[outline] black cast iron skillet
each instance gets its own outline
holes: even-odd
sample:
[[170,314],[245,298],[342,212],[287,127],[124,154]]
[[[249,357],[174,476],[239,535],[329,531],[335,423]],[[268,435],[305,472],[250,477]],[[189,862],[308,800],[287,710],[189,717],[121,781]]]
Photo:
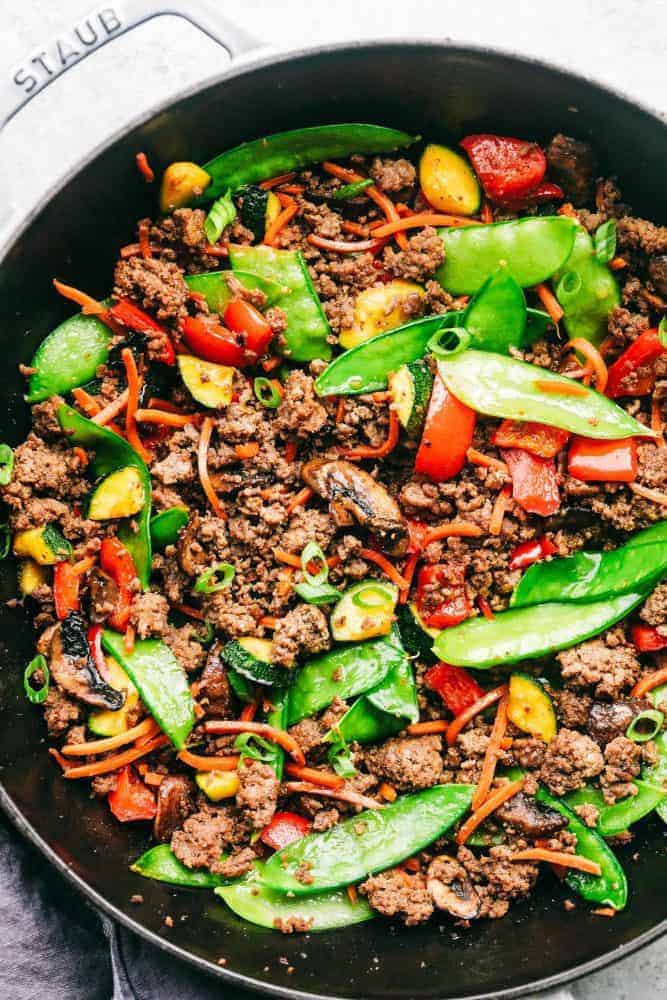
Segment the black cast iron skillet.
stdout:
[[[96,153],[24,223],[8,244],[0,275],[3,363],[0,373],[0,439],[18,443],[28,428],[28,411],[21,398],[23,383],[16,370],[49,330],[72,311],[54,295],[50,279],[55,275],[101,297],[108,291],[118,247],[131,240],[136,219],[155,212],[155,193],[137,174],[133,155],[143,149],[156,169],[177,158],[200,161],[243,140],[295,126],[351,120],[383,123],[440,140],[455,140],[465,132],[490,130],[544,140],[559,129],[594,141],[604,171],[618,174],[624,194],[640,213],[660,222],[667,219],[664,165],[667,160],[667,128],[656,116],[606,89],[543,64],[507,54],[446,43],[397,42],[339,46],[254,60],[141,120]],[[667,929],[667,871],[664,826],[651,820],[641,827],[631,847],[620,852],[632,888],[628,908],[612,920],[590,915],[584,903],[568,914],[557,882],[546,873],[532,899],[513,908],[505,920],[480,923],[464,933],[438,921],[410,930],[394,928],[382,920],[327,934],[285,937],[241,923],[208,893],[178,892],[130,874],[128,866],[150,843],[147,830],[119,825],[83,784],[63,782],[46,752],[41,713],[27,703],[22,692],[22,668],[32,654],[32,633],[25,615],[0,604],[0,802],[9,817],[72,883],[108,914],[161,947],[223,979],[273,995],[349,998],[433,998],[512,997],[567,981],[638,948]],[[0,600],[15,595],[14,571],[5,563],[0,574]],[[157,12],[143,1],[132,9],[134,22]],[[130,906],[130,897],[139,891],[146,899],[142,907]],[[239,34],[227,37],[228,48],[239,48]],[[175,918],[172,930],[163,926],[166,913]],[[215,963],[222,954],[228,959],[224,969]],[[190,2],[187,17],[202,9]],[[213,20],[204,29],[216,35]]]

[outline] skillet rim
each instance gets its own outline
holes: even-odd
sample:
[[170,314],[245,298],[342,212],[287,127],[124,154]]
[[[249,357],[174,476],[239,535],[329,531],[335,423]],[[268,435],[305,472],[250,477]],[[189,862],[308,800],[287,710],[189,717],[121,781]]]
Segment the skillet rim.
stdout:
[[[667,114],[629,96],[625,91],[558,65],[540,57],[532,57],[512,50],[445,38],[439,40],[414,37],[390,38],[337,42],[277,51],[258,42],[258,47],[236,58],[230,53],[230,63],[222,72],[216,73],[168,98],[158,101],[122,125],[83,156],[70,173],[60,178],[47,189],[28,212],[10,226],[0,246],[0,267],[15,244],[55,196],[101,154],[126,135],[176,104],[227,80],[255,70],[304,58],[371,49],[391,49],[420,48],[424,50],[444,49],[496,61],[521,63],[625,103],[651,120],[658,128],[667,129]],[[104,913],[154,946],[220,980],[245,990],[250,989],[260,994],[294,1000],[337,1000],[335,994],[296,990],[223,968],[163,938],[111,903],[68,866],[25,817],[0,780],[0,808],[19,833],[29,841],[73,887]],[[635,938],[585,963],[540,979],[493,993],[468,994],[465,1000],[508,1000],[569,983],[632,954],[667,933],[667,917]]]

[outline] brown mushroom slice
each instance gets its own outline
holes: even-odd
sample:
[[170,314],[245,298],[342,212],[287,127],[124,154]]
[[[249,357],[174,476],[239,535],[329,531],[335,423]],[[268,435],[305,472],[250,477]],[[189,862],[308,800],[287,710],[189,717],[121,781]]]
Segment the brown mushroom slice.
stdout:
[[200,678],[199,685],[198,700],[208,715],[223,719],[233,718],[233,696],[226,668],[221,659],[221,644],[216,642],[211,648],[208,654],[205,666]]
[[591,706],[586,728],[589,735],[603,748],[615,738],[619,736],[623,736],[635,717],[643,711],[652,707],[650,702],[646,699],[630,699],[611,702],[594,701]]
[[341,526],[349,523],[347,519],[351,514],[357,523],[375,537],[382,548],[388,555],[399,556],[406,554],[408,543],[408,528],[398,505],[385,488],[364,470],[352,463],[341,459],[315,459],[305,464],[302,469],[302,477],[311,489],[330,503],[333,515]]
[[157,808],[153,828],[155,840],[161,843],[169,842],[173,834],[183,823],[194,809],[194,788],[190,780],[185,775],[168,775],[162,780],[157,792]]
[[495,818],[510,825],[516,830],[532,838],[550,838],[567,826],[568,820],[557,811],[548,806],[538,803],[535,798],[524,793],[520,792],[501,805],[495,812]]
[[95,707],[113,710],[121,709],[125,701],[125,692],[117,690],[108,684],[99,673],[91,655],[87,640],[86,623],[79,613],[71,613],[67,618],[53,629],[50,638],[48,653],[51,676],[60,689],[80,701]]
[[446,911],[458,919],[467,920],[472,920],[477,917],[480,907],[480,899],[471,882],[467,879],[456,879],[448,884],[430,876],[427,880],[427,888],[437,908]]
[[107,620],[117,606],[119,590],[118,586],[112,578],[98,567],[90,572],[88,579],[89,599],[89,618],[94,623],[101,623]]

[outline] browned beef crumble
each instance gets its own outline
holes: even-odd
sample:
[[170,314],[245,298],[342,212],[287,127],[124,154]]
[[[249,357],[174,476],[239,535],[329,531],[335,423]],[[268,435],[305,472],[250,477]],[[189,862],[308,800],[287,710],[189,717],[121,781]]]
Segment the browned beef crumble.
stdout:
[[540,772],[540,778],[554,795],[561,796],[584,786],[589,779],[598,776],[603,769],[604,763],[603,756],[597,744],[589,737],[572,730],[562,728],[548,746]]
[[401,869],[392,869],[371,877],[359,886],[359,891],[368,898],[371,907],[386,917],[399,917],[408,927],[424,922],[433,914],[434,906],[424,876],[420,874],[412,875]]

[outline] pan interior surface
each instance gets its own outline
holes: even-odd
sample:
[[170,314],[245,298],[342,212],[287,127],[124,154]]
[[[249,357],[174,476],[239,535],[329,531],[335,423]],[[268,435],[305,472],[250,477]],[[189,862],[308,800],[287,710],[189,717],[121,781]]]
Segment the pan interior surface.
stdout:
[[[173,160],[207,161],[213,154],[244,140],[288,128],[325,122],[370,121],[401,128],[437,141],[454,142],[466,132],[492,131],[545,141],[558,130],[595,143],[602,175],[617,174],[624,197],[638,213],[657,221],[667,221],[667,189],[662,178],[667,155],[667,129],[659,120],[616,95],[537,63],[495,53],[435,45],[385,44],[333,49],[267,61],[238,72],[160,112],[124,135],[73,176],[30,223],[6,255],[0,274],[3,309],[3,365],[0,374],[1,439],[13,445],[23,438],[29,425],[18,362],[27,362],[38,342],[71,311],[52,291],[54,275],[100,298],[108,293],[119,246],[132,241],[136,219],[156,214],[155,187],[147,186],[135,168],[134,155],[143,149],[157,172]],[[32,655],[32,631],[26,614],[4,605],[16,592],[15,568],[5,563],[0,570],[0,639],[3,665],[0,675],[0,773],[7,811],[49,846],[60,863],[115,909],[118,918],[220,976],[238,976],[269,992],[347,998],[464,998],[514,995],[564,979],[610,960],[655,935],[667,914],[666,830],[657,819],[643,824],[631,846],[618,852],[631,888],[628,908],[611,920],[592,915],[582,901],[569,913],[562,904],[568,896],[546,872],[532,900],[513,907],[505,920],[481,922],[466,932],[444,921],[405,930],[379,920],[327,934],[282,936],[241,923],[210,892],[178,891],[132,874],[127,867],[150,843],[147,829],[121,827],[83,785],[61,781],[46,751],[41,713],[26,702],[22,686],[23,667]],[[129,904],[135,892],[146,898],[141,908]],[[171,930],[163,926],[166,914],[175,920]]]

